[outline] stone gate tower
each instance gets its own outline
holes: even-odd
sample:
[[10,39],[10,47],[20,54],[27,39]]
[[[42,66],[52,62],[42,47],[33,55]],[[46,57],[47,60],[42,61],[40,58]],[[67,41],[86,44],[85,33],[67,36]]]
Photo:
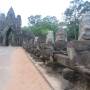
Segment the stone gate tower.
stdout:
[[19,15],[15,16],[15,14],[13,8],[11,7],[8,12],[6,16],[4,16],[6,15],[1,13],[0,16],[0,45],[8,45],[9,44],[8,41],[9,43],[8,39],[9,41],[9,36],[12,35],[13,32],[20,32],[21,30],[21,16]]

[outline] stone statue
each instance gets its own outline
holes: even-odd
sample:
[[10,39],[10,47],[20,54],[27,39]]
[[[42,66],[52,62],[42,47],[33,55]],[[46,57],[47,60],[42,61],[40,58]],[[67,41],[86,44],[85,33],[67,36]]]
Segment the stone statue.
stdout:
[[58,50],[64,50],[66,48],[67,44],[66,41],[67,43],[67,35],[63,28],[62,29],[57,31],[56,34],[55,45],[55,49]]
[[63,70],[63,74],[64,78],[65,78],[71,82],[73,83],[73,89],[70,90],[90,90],[90,12],[88,12],[84,14],[81,19],[80,24],[79,32],[79,36],[78,40],[70,41],[67,46],[67,51],[69,59],[68,64],[66,65],[69,67]]
[[80,23],[79,36],[78,40],[90,40],[90,12],[88,12],[83,15],[82,16]]
[[67,35],[63,28],[62,29],[57,31],[56,34],[56,40],[54,41],[64,40],[62,41],[67,41]]
[[54,43],[54,38],[53,31],[48,31],[48,33],[46,39],[46,43],[49,44],[49,43],[52,44]]

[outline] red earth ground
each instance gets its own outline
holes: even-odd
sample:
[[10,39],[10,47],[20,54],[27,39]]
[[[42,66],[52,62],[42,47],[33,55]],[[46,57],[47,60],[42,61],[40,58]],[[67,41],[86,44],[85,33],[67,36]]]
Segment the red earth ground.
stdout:
[[34,65],[29,59],[25,51],[23,51],[25,50],[19,47],[18,48],[16,47],[12,48],[14,47],[0,47],[0,90],[52,90],[52,89],[45,79],[43,77],[39,72]]

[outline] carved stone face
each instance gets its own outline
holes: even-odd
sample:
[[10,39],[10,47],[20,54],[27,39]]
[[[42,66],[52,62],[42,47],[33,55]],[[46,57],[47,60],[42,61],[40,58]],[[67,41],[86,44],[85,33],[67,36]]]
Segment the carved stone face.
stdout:
[[80,24],[79,36],[78,40],[90,40],[90,12],[87,13],[82,16],[82,18]]
[[56,34],[56,40],[54,41],[61,41],[59,40],[66,41],[67,39],[67,38],[66,34],[64,30],[59,30]]
[[62,29],[63,30],[58,30],[56,34],[55,43],[55,49],[58,50],[65,50],[67,45],[66,40],[67,42],[67,37],[66,32]]

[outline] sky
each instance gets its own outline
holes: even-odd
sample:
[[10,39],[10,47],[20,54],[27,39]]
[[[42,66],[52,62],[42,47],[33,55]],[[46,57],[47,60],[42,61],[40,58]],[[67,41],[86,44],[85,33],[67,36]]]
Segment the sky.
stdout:
[[27,26],[28,24],[28,20],[27,18],[31,15],[40,15],[45,16],[49,15],[51,16],[55,16],[60,20],[62,20],[62,17],[65,10],[69,5],[70,0],[0,0],[0,13],[4,13],[6,14],[11,6],[12,6],[14,10],[16,15],[19,15],[17,14],[21,15],[22,21],[22,26]]

